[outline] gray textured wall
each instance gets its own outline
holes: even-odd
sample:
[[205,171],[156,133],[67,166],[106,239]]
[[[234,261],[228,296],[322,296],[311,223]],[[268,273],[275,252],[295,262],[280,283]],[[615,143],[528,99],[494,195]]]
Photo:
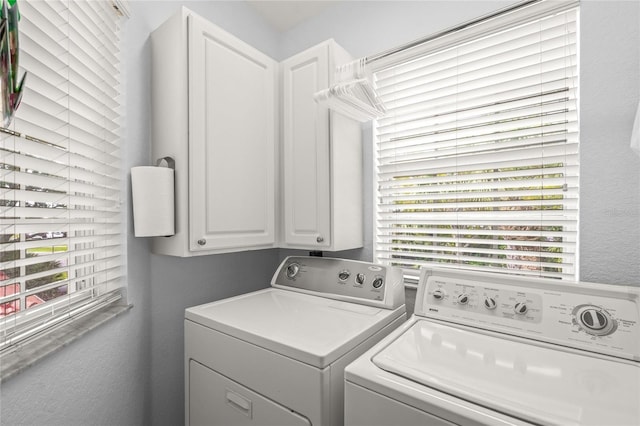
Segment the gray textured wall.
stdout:
[[585,0],[581,6],[580,121],[581,138],[580,249],[580,276],[583,281],[640,285],[640,157],[630,149],[631,130],[640,95],[640,1],[601,1]]

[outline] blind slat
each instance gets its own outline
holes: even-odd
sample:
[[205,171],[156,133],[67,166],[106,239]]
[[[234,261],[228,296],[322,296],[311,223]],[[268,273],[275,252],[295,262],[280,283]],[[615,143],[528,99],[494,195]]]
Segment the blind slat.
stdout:
[[[111,234],[103,233],[104,238],[97,241],[91,236],[79,237],[65,237],[69,233],[66,224],[57,227],[55,230],[37,234],[40,239],[33,239],[32,236],[28,236],[29,240],[23,241],[10,240],[10,242],[3,243],[2,250],[9,251],[37,249],[37,251],[55,251],[57,247],[74,246],[78,246],[85,243],[91,243],[93,247],[97,248],[104,247],[117,246],[121,243],[118,233]],[[0,269],[5,268],[3,265]]]
[[538,164],[543,161],[547,164],[577,164],[578,144],[566,144],[565,146],[533,147],[523,148],[513,152],[482,152],[476,155],[469,154],[455,157],[448,156],[439,159],[440,164],[424,159],[408,162],[394,162],[390,158],[388,163],[378,166],[383,178],[389,172],[401,178],[409,174],[414,175],[437,173],[457,167],[465,171],[490,170],[498,168],[520,168]]
[[[541,247],[533,244],[528,246],[520,245],[509,245],[509,242],[503,242],[499,245],[510,247],[510,249],[499,248],[493,249],[480,248],[479,246],[491,246],[491,242],[484,242],[479,240],[472,243],[474,246],[469,247],[462,245],[447,244],[437,245],[424,245],[418,246],[414,244],[398,244],[388,245],[393,249],[385,252],[385,244],[381,245],[380,253],[393,254],[404,253],[408,255],[424,257],[452,258],[463,255],[457,259],[463,259],[474,260],[469,256],[474,256],[476,261],[480,258],[487,262],[494,263],[504,263],[506,259],[514,261],[521,265],[540,265],[557,267],[562,264],[566,264],[574,259],[573,253],[559,253],[540,251]],[[493,246],[499,246],[498,241]]]
[[[490,177],[492,181],[498,182],[507,181],[527,180],[532,178],[545,179],[559,177],[564,171],[568,175],[566,178],[569,185],[578,181],[577,177],[578,166],[556,167],[543,167],[538,165],[522,169],[510,170],[494,169],[485,176],[480,175],[478,181],[486,180]],[[399,191],[399,193],[413,192],[413,189],[402,184],[402,180],[411,179],[412,184],[424,186],[433,185],[450,185],[456,183],[465,183],[475,179],[473,175],[466,178],[444,171],[438,174],[425,176],[421,175],[410,177],[405,177],[401,180],[379,180],[379,194],[386,195],[394,191]]]
[[473,87],[468,87],[466,91],[458,90],[455,100],[451,98],[451,86],[444,86],[437,91],[435,89],[427,96],[423,93],[409,94],[408,96],[391,99],[380,96],[387,108],[394,110],[387,113],[388,120],[392,120],[403,113],[413,112],[417,108],[429,107],[433,108],[453,102],[475,101],[480,102],[485,101],[502,92],[515,91],[525,88],[538,87],[540,92],[548,91],[558,87],[560,83],[571,87],[575,87],[575,78],[568,74],[566,67],[537,74],[532,72],[527,75],[504,76],[496,81]]
[[[462,244],[469,245],[473,244],[492,245],[508,244],[513,247],[523,247],[536,246],[550,248],[574,249],[577,243],[565,242],[561,243],[545,241],[541,241],[540,233],[535,234],[533,232],[528,239],[518,239],[511,236],[504,238],[502,234],[495,234],[501,238],[489,238],[484,234],[478,235],[473,238],[469,235],[465,234],[458,236],[446,237],[434,236],[424,237],[426,236],[408,235],[406,237],[396,236],[384,238],[384,237],[379,238],[379,243],[382,248],[387,247],[392,248],[396,244],[401,244],[406,243],[406,247],[415,247],[415,242],[424,242],[432,245],[441,244]],[[518,234],[512,234],[518,237],[522,236]],[[441,235],[436,233],[434,235]],[[405,247],[400,245],[399,247]]]
[[[536,114],[542,114],[561,106],[564,110],[568,95],[575,97],[575,93],[567,93],[569,90],[558,90],[549,92],[530,94],[516,98],[498,99],[492,98],[490,103],[482,105],[471,105],[467,106],[458,104],[451,105],[449,110],[442,110],[433,115],[414,116],[409,121],[397,122],[392,126],[379,126],[379,138],[384,139],[385,132],[396,134],[402,132],[414,131],[422,127],[431,126],[435,123],[440,123],[458,120],[474,120],[479,121],[489,115],[499,115],[505,118],[509,116],[515,117]],[[570,105],[568,110],[574,110],[576,106]]]
[[[559,37],[551,43],[534,43],[528,46],[519,46],[512,51],[501,50],[504,46],[498,46],[494,52],[487,52],[487,55],[465,62],[464,58],[456,57],[445,64],[432,64],[428,67],[428,72],[414,72],[409,75],[399,75],[385,81],[378,80],[381,95],[384,99],[388,94],[392,94],[392,98],[413,92],[416,88],[428,88],[430,84],[441,86],[447,86],[449,81],[460,84],[480,80],[494,73],[505,74],[528,74],[531,70],[535,70],[539,73],[556,69],[566,68],[568,63],[575,63],[575,45],[567,46],[567,37]],[[575,42],[575,34],[570,34],[571,41]]]

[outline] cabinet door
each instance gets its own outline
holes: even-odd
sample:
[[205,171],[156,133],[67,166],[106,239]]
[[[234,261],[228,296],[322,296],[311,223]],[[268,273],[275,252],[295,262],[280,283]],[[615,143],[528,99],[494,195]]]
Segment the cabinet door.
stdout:
[[188,24],[189,44],[189,207],[190,251],[218,249],[264,247],[273,246],[275,241],[275,61],[212,24],[196,16],[189,16]]
[[321,249],[330,246],[330,225],[329,124],[328,108],[318,105],[313,98],[314,93],[328,87],[329,79],[329,44],[324,43],[299,54],[283,62],[283,121],[284,215],[284,238],[287,245]]

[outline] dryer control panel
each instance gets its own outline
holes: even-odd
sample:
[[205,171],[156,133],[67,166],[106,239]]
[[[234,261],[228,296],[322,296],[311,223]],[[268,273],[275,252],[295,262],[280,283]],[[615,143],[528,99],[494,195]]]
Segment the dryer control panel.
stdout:
[[640,360],[640,289],[634,287],[520,277],[512,277],[502,274],[478,273],[463,271],[424,269],[421,274],[415,312],[419,315],[487,330],[630,359]]
[[366,262],[342,259],[319,257],[292,256],[285,259],[276,272],[271,282],[271,286],[340,300],[389,309],[394,309],[404,304],[404,287],[402,271],[397,268]]

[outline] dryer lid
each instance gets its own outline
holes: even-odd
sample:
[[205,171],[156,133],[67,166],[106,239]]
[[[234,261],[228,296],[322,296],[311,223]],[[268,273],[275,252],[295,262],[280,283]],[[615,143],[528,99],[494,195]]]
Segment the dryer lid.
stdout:
[[185,311],[185,318],[205,326],[316,367],[324,368],[348,352],[399,317],[405,315],[404,305],[394,310],[384,309],[329,299],[285,290],[271,288],[190,308]]
[[640,425],[640,364],[611,358],[597,357],[587,353],[512,340],[423,320],[419,321],[373,357],[373,363],[382,369],[426,386],[515,417],[538,424],[584,425]]

